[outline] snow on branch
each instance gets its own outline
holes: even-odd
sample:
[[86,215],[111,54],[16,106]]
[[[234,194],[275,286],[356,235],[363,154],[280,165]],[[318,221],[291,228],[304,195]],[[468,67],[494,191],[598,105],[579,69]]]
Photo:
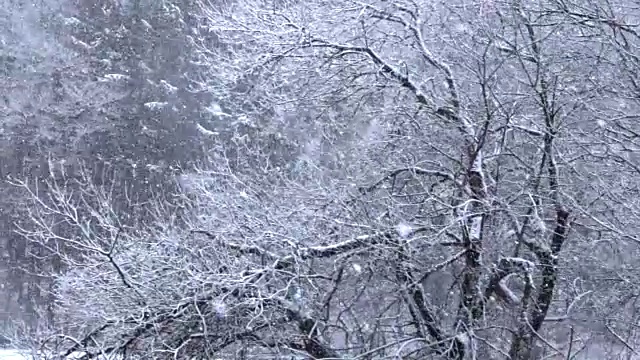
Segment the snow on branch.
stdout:
[[[371,234],[361,235],[339,242],[327,245],[295,248],[293,255],[281,256],[257,246],[237,244],[233,242],[219,241],[219,244],[244,254],[248,254],[266,257],[273,261],[273,269],[282,269],[287,267],[293,263],[295,259],[304,260],[314,258],[325,258],[346,253],[346,252],[360,248],[368,245],[372,245],[390,237],[392,232],[378,232]],[[213,240],[218,240],[216,235],[205,230],[193,230],[192,233],[204,235]]]
[[530,127],[520,125],[510,124],[509,125],[501,126],[495,129],[495,131],[500,131],[506,129],[514,129],[519,130],[533,136],[544,136],[544,132]]
[[389,75],[400,83],[404,87],[410,90],[417,99],[419,103],[429,109],[435,110],[435,106],[433,102],[425,96],[418,86],[406,75],[388,63],[379,55],[369,47],[364,47],[331,43],[332,42],[317,38],[313,38],[310,42],[308,46],[319,48],[326,48],[338,50],[339,54],[350,53],[358,53],[368,56],[376,65],[380,66],[380,71]]
[[368,235],[362,235],[337,243],[321,246],[315,246],[304,248],[297,250],[297,254],[286,256],[279,259],[273,264],[274,268],[278,269],[286,267],[294,261],[297,257],[301,259],[318,258],[324,258],[342,254],[349,251],[357,249],[366,245],[372,245],[377,243],[384,239],[389,238],[390,234],[389,232],[381,232]]
[[451,69],[448,64],[439,59],[427,48],[423,33],[420,26],[422,16],[417,8],[417,14],[407,9],[399,9],[410,15],[411,21],[402,16],[396,15],[384,10],[375,7],[369,4],[364,4],[365,7],[372,11],[372,17],[379,19],[397,23],[410,30],[420,50],[423,59],[429,64],[442,72],[445,77],[445,81],[449,90],[450,100],[455,112],[457,113],[460,105],[458,92],[456,82]]
[[547,257],[551,255],[551,249],[544,242],[537,238],[532,238],[523,236],[522,241],[529,250],[535,254],[540,258]]
[[360,193],[364,194],[368,193],[372,191],[386,181],[391,180],[403,173],[409,173],[417,175],[421,175],[437,177],[455,182],[455,179],[453,175],[447,172],[422,168],[421,167],[411,166],[397,169],[390,172],[369,186],[359,188]]
[[493,274],[484,294],[484,301],[488,300],[494,293],[509,304],[515,304],[521,302],[508,287],[505,280],[511,275],[518,274],[524,277],[527,284],[527,286],[533,287],[533,282],[532,275],[535,267],[534,263],[526,259],[511,257],[506,257],[500,259],[494,269]]

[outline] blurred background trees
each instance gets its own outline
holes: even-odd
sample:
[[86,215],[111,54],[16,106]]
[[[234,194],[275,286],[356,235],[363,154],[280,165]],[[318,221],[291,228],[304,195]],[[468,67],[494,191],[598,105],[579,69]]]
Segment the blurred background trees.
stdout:
[[145,204],[153,195],[171,188],[170,181],[180,167],[196,163],[203,158],[205,145],[198,136],[196,123],[211,119],[200,110],[207,105],[207,95],[189,88],[189,71],[197,67],[190,62],[191,53],[188,40],[190,3],[149,2],[79,1],[12,2],[3,7],[3,76],[2,167],[3,217],[3,241],[9,274],[5,289],[8,297],[6,312],[15,316],[33,316],[33,302],[39,303],[47,298],[38,287],[41,278],[36,264],[31,264],[34,250],[15,234],[14,222],[24,220],[23,199],[6,180],[28,178],[41,185],[40,181],[57,170],[72,178],[83,172],[91,174],[91,182],[113,188],[113,202],[134,221],[144,217]]

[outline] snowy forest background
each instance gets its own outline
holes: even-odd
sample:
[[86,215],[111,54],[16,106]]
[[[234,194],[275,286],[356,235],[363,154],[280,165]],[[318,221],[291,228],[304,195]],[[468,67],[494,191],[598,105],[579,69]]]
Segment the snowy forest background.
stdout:
[[32,350],[40,357],[147,359],[640,359],[640,1],[634,0],[3,0],[0,9],[0,247],[0,319],[7,346]]

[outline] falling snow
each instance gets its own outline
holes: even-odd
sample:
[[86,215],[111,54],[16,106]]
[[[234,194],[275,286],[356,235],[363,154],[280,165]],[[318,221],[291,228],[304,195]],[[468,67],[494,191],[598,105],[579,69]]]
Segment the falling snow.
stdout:
[[405,238],[409,237],[412,233],[413,232],[413,228],[409,225],[404,223],[401,223],[396,226],[396,230],[398,234],[401,238]]

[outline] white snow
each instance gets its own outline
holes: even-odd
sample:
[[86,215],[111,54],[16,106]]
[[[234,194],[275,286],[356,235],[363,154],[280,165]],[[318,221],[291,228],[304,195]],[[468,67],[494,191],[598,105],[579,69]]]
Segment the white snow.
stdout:
[[106,74],[102,80],[100,81],[119,81],[128,80],[130,77],[128,75],[120,74]]
[[538,136],[543,136],[544,134],[543,132],[533,128],[514,124],[515,125],[510,125],[510,127],[521,130],[531,135]]
[[82,25],[82,22],[77,18],[72,16],[64,19],[64,24],[68,26]]
[[519,264],[523,269],[527,271],[531,271],[535,268],[535,264],[531,261],[523,258],[517,257],[505,257],[504,259],[513,264]]
[[73,36],[71,36],[72,43],[75,45],[78,45],[88,50],[92,48],[90,45],[78,39]]
[[212,136],[218,135],[218,133],[214,131],[208,130],[198,123],[197,122],[196,126],[199,132],[203,134],[203,135]]
[[498,284],[502,292],[507,299],[506,300],[511,304],[517,304],[521,301],[520,300],[507,285],[506,282],[507,278],[501,280]]
[[174,86],[165,80],[161,80],[160,82],[163,87],[167,92],[167,93],[172,94],[178,91],[178,88]]
[[[33,360],[32,351],[28,350],[10,349],[0,349],[0,360]],[[72,360],[81,358],[85,354],[82,352],[75,352],[66,357],[66,360]],[[122,356],[99,356],[97,360],[117,360],[122,359]],[[47,359],[52,357],[46,356]]]
[[538,234],[546,232],[547,228],[545,223],[538,214],[536,210],[532,215],[531,227],[534,232]]
[[7,349],[0,349],[0,360],[27,360],[32,358],[29,354],[30,352],[25,350]]
[[142,18],[141,22],[145,28],[147,28],[149,30],[153,30],[153,28],[150,23],[143,19]]
[[227,310],[226,306],[227,305],[220,301],[218,301],[213,304],[213,307],[217,317],[222,318],[224,318],[226,315]]
[[223,111],[220,105],[214,102],[213,102],[206,108],[205,109],[206,111],[215,116],[224,117],[231,117],[231,115]]
[[466,346],[468,346],[471,340],[469,334],[465,333],[462,333],[455,336],[458,341]]
[[303,291],[301,288],[297,288],[293,296],[294,302],[298,304],[300,304],[303,298]]
[[112,65],[112,63],[110,59],[104,58],[106,59],[100,59],[99,61],[103,66],[108,67]]
[[413,228],[409,225],[404,223],[400,223],[396,226],[396,230],[398,234],[401,238],[406,238],[412,234],[413,232]]
[[471,171],[476,172],[484,179],[483,166],[483,158],[482,151],[478,151],[471,167]]
[[166,102],[148,102],[143,105],[147,108],[153,110],[161,109],[167,106],[169,104]]
[[481,237],[482,223],[482,217],[480,216],[476,216],[472,218],[472,219],[469,231],[469,234],[472,239],[480,239]]
[[[118,355],[99,355],[97,359],[98,360],[122,360],[123,358],[122,356]],[[83,358],[86,354],[87,353],[81,352],[74,352],[65,359],[70,360],[71,360]],[[2,358],[0,358],[0,360],[2,360]]]

